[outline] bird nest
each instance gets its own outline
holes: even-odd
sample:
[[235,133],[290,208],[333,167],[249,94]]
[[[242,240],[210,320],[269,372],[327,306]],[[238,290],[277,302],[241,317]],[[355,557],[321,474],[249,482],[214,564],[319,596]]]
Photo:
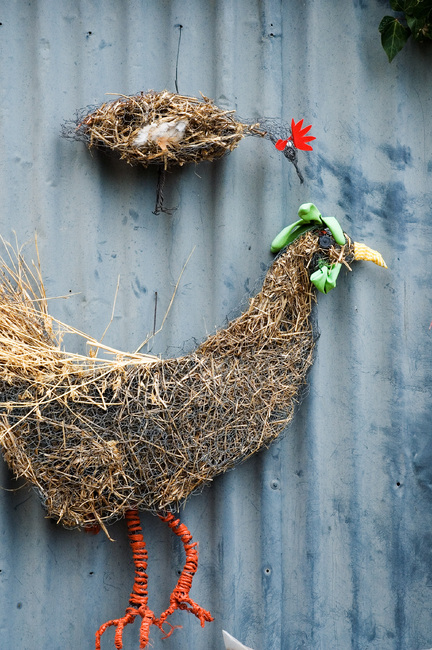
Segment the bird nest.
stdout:
[[[193,492],[261,448],[269,445],[292,419],[300,388],[305,384],[306,372],[312,362],[314,339],[310,316],[314,296],[309,279],[310,267],[320,250],[317,236],[308,232],[278,257],[268,271],[261,291],[251,300],[246,311],[200,345],[194,352],[177,358],[165,359],[138,354],[113,353],[109,360],[100,360],[95,352],[86,357],[65,352],[62,346],[63,333],[74,330],[50,318],[39,270],[26,266],[23,260],[1,265],[0,308],[0,441],[6,460],[16,475],[29,481],[36,489],[49,516],[69,527],[104,526],[123,516],[129,509],[143,509],[158,512],[176,508]],[[342,257],[340,248],[333,254]],[[94,351],[99,346],[91,339]]]
[[132,165],[142,165],[146,167],[153,164],[164,165],[165,169],[174,165],[183,165],[190,162],[197,163],[206,160],[210,161],[219,158],[236,147],[241,139],[247,134],[265,136],[266,132],[259,129],[259,124],[246,124],[235,120],[233,116],[234,111],[224,111],[215,106],[212,100],[204,96],[200,99],[171,93],[167,91],[158,92],[151,91],[133,96],[120,96],[114,101],[103,104],[90,112],[82,111],[74,122],[64,124],[63,135],[85,141],[89,149],[98,148],[116,152],[121,158]]

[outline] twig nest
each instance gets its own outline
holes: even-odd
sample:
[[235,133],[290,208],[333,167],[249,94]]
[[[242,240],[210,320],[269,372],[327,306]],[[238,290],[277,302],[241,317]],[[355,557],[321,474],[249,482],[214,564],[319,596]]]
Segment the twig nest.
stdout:
[[105,103],[76,121],[72,133],[68,127],[64,128],[64,135],[85,141],[90,149],[97,148],[118,152],[120,158],[132,165],[140,164],[146,167],[152,164],[163,164],[165,168],[192,162],[197,163],[206,160],[211,161],[221,157],[234,149],[245,135],[256,135],[265,136],[267,132],[259,129],[259,124],[245,124],[234,119],[233,115],[236,111],[225,111],[214,105],[213,101],[204,96],[200,99],[171,93],[165,90],[161,92],[150,91],[133,96],[121,96],[109,103]]

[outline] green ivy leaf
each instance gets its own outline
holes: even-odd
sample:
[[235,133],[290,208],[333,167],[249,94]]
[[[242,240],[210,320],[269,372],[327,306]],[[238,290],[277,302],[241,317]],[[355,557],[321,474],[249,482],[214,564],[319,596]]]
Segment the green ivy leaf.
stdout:
[[432,0],[419,0],[413,8],[409,10],[409,13],[419,16],[427,16],[427,14],[431,12],[432,8]]
[[432,40],[432,34],[430,30],[430,22],[427,21],[426,18],[416,18],[411,16],[407,16],[407,23],[410,29],[415,40],[421,42],[427,39]]
[[419,3],[422,4],[422,0],[390,0],[390,7],[395,11],[406,11],[411,12]]
[[423,2],[419,2],[416,6],[410,9],[407,13],[411,16],[418,18],[423,18],[430,23],[432,16],[432,0],[424,0]]
[[432,9],[432,0],[390,0],[390,5],[393,10],[406,13],[408,15],[419,17],[417,18],[423,17],[427,18]]
[[381,42],[390,62],[391,62],[396,55],[405,45],[409,37],[411,32],[409,28],[402,25],[396,18],[389,16],[385,16],[381,21],[378,29],[381,34]]

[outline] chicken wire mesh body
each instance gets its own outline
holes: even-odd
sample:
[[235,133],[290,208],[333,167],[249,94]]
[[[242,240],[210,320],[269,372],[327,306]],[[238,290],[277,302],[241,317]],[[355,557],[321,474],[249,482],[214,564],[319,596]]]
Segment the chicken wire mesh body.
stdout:
[[289,246],[270,267],[261,290],[251,301],[247,310],[223,329],[206,339],[193,353],[174,359],[163,360],[139,355],[119,356],[108,362],[64,353],[47,311],[42,284],[32,296],[33,279],[21,261],[14,272],[4,267],[0,296],[0,375],[1,407],[0,441],[6,460],[15,473],[36,487],[48,515],[70,527],[110,524],[131,509],[145,509],[158,512],[175,508],[196,490],[275,439],[292,419],[298,396],[313,358],[314,336],[310,316],[315,293],[308,278],[321,254],[342,261],[352,255],[351,244],[322,251],[316,232],[309,232]]

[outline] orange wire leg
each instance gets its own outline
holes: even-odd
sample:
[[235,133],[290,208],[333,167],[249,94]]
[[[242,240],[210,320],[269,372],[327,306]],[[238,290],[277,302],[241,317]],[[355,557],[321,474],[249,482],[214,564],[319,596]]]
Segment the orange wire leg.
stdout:
[[[132,549],[135,568],[135,580],[129,602],[131,606],[126,609],[125,617],[111,620],[103,624],[96,633],[96,642],[95,649],[100,650],[101,636],[109,626],[116,626],[115,644],[116,650],[121,650],[123,646],[122,639],[124,627],[133,622],[139,614],[142,618],[140,630],[140,649],[146,648],[149,641],[150,628],[153,623],[165,634],[164,639],[169,637],[176,628],[182,626],[174,626],[166,620],[176,609],[189,611],[199,619],[202,627],[208,622],[214,620],[210,613],[202,608],[190,598],[189,594],[192,584],[192,580],[197,570],[198,564],[198,553],[196,549],[197,543],[192,543],[192,536],[187,527],[174,517],[171,513],[165,516],[160,515],[160,519],[168,524],[170,528],[182,541],[186,554],[186,561],[184,567],[170,598],[170,607],[157,619],[148,606],[148,593],[147,589],[148,577],[146,573],[148,556],[137,510],[126,511],[126,518],[130,543]],[[163,628],[165,622],[171,627],[166,634]]]
[[[170,615],[177,609],[182,610],[186,610],[195,615],[200,621],[201,627],[205,627],[205,622],[209,622],[214,620],[210,613],[202,608],[190,598],[189,593],[192,585],[192,581],[198,566],[198,553],[196,547],[198,543],[192,543],[192,535],[186,526],[180,523],[179,519],[176,520],[170,512],[167,516],[160,515],[160,519],[166,523],[170,528],[182,541],[186,555],[186,561],[184,567],[170,598],[170,607],[159,617],[157,624],[161,629],[167,618]],[[169,623],[171,630],[162,638],[168,638],[177,626],[173,626]]]
[[102,635],[108,627],[113,626],[117,628],[115,634],[115,646],[117,650],[121,650],[123,646],[122,639],[123,631],[125,626],[133,622],[138,615],[142,618],[140,629],[140,649],[145,649],[149,640],[150,625],[155,624],[160,627],[159,621],[155,617],[154,613],[148,608],[148,593],[147,589],[148,577],[146,573],[148,556],[140,524],[139,515],[137,510],[126,511],[126,517],[129,539],[132,550],[135,567],[135,578],[131,595],[129,599],[130,607],[127,608],[124,616],[118,619],[111,620],[103,624],[96,633],[96,650],[100,650],[100,642]]

